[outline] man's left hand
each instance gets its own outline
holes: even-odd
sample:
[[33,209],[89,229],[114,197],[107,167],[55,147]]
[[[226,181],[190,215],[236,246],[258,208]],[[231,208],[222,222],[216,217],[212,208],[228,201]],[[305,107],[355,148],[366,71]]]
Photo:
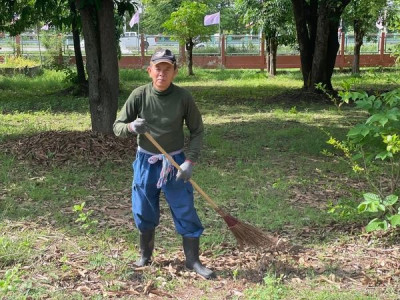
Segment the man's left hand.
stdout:
[[181,170],[178,170],[177,177],[176,175],[176,180],[182,179],[183,180],[186,182],[187,181],[191,178],[193,171],[193,164],[191,161],[187,160],[185,162],[180,165]]

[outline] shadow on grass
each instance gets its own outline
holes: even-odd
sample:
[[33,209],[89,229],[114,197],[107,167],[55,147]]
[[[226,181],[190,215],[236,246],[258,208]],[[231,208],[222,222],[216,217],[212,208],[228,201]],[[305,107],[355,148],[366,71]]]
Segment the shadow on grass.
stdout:
[[[327,225],[327,212],[317,213],[324,210],[327,199],[315,197],[302,204],[301,200],[297,203],[290,202],[295,187],[299,184],[306,190],[325,183],[323,176],[336,177],[343,170],[327,162],[326,157],[320,153],[326,148],[327,137],[318,124],[312,125],[294,120],[284,120],[273,116],[267,120],[253,121],[237,121],[220,124],[206,125],[206,133],[205,144],[200,163],[196,169],[195,180],[215,197],[220,205],[229,205],[229,211],[235,213],[240,219],[249,220],[262,227],[280,232],[287,224],[292,224],[297,228],[312,224]],[[96,160],[96,152],[100,162],[103,158],[104,164],[92,165],[81,155],[85,142],[93,144],[89,139],[78,139],[82,145],[51,148],[52,154],[45,159],[48,166],[32,164],[27,155],[10,154],[2,156],[3,167],[1,174],[4,184],[1,196],[3,200],[0,204],[1,217],[13,219],[46,219],[56,226],[72,225],[77,217],[72,212],[72,205],[87,202],[87,208],[95,210],[95,217],[101,220],[114,220],[120,215],[124,216],[118,221],[127,225],[131,220],[130,204],[131,166],[134,157],[120,157],[120,161],[104,161],[104,151],[93,151],[91,160]],[[337,136],[343,136],[346,130],[333,122],[326,129]],[[73,156],[73,151],[67,155],[61,151],[75,149],[79,155],[73,160],[64,159],[60,162],[56,158]],[[45,144],[38,141],[30,145],[31,153],[36,146],[40,154],[47,154],[48,150],[39,148]],[[315,172],[316,168],[322,172],[329,170],[327,174]],[[112,206],[120,208],[114,210],[117,214],[112,214]],[[303,209],[309,206],[314,209],[309,211]],[[12,159],[10,155],[16,155],[18,160]],[[209,214],[206,218],[214,218],[214,214]],[[114,226],[104,223],[105,228]],[[47,140],[47,145],[55,144]],[[20,143],[17,138],[14,143]]]
[[[207,109],[217,112],[221,106],[229,106],[233,108],[237,105],[239,111],[244,106],[248,106],[250,110],[268,109],[272,106],[276,107],[289,108],[295,106],[318,110],[328,106],[332,106],[323,95],[308,93],[300,89],[293,89],[289,90],[285,87],[279,85],[270,84],[263,86],[235,87],[219,86],[215,87],[196,85],[191,85],[185,86],[192,94],[201,111]],[[89,110],[89,102],[88,98],[82,97],[77,97],[55,93],[46,95],[39,94],[27,96],[22,94],[20,95],[7,90],[2,92],[0,99],[1,107],[0,113],[5,114],[12,114],[22,112],[38,112],[65,113],[70,112],[87,113]],[[118,103],[119,110],[120,109],[133,89],[126,88],[120,92]]]

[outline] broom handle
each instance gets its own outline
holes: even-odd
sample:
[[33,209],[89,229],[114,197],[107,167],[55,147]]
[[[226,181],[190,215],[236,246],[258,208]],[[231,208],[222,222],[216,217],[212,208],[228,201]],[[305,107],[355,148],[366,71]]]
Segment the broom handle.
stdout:
[[[174,167],[181,171],[183,170],[181,168],[175,161],[162,147],[147,131],[145,134],[146,138],[150,140],[153,145],[163,154],[164,154],[167,159],[172,163]],[[221,215],[223,216],[223,214],[220,209],[217,205],[201,188],[194,180],[190,179],[189,180],[189,181],[192,185],[205,199],[211,206],[213,208]]]

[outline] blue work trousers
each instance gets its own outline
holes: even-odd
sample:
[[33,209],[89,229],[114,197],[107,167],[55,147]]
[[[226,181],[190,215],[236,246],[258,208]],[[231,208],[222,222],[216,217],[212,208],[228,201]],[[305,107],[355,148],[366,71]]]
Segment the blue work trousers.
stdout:
[[[171,177],[161,188],[157,188],[157,184],[162,167],[162,159],[152,164],[147,161],[152,155],[138,151],[133,166],[132,203],[132,209],[135,223],[138,229],[142,232],[152,229],[159,225],[160,212],[159,203],[160,192],[162,190],[169,205],[177,232],[185,237],[199,237],[202,233],[204,229],[198,216],[194,205],[193,188],[191,184],[182,180],[176,180],[176,168]],[[182,152],[171,157],[180,165],[185,161],[185,154]]]

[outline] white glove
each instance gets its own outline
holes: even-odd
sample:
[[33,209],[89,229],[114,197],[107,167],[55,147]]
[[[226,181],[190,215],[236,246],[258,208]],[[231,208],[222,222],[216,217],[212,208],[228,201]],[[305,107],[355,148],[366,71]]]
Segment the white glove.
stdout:
[[177,177],[176,175],[176,180],[182,179],[183,180],[186,182],[187,181],[191,178],[193,171],[193,164],[191,161],[187,160],[185,162],[180,165],[181,170],[178,170]]
[[133,132],[137,134],[143,134],[148,131],[148,128],[147,123],[145,119],[137,118],[136,120],[128,124],[129,131]]

